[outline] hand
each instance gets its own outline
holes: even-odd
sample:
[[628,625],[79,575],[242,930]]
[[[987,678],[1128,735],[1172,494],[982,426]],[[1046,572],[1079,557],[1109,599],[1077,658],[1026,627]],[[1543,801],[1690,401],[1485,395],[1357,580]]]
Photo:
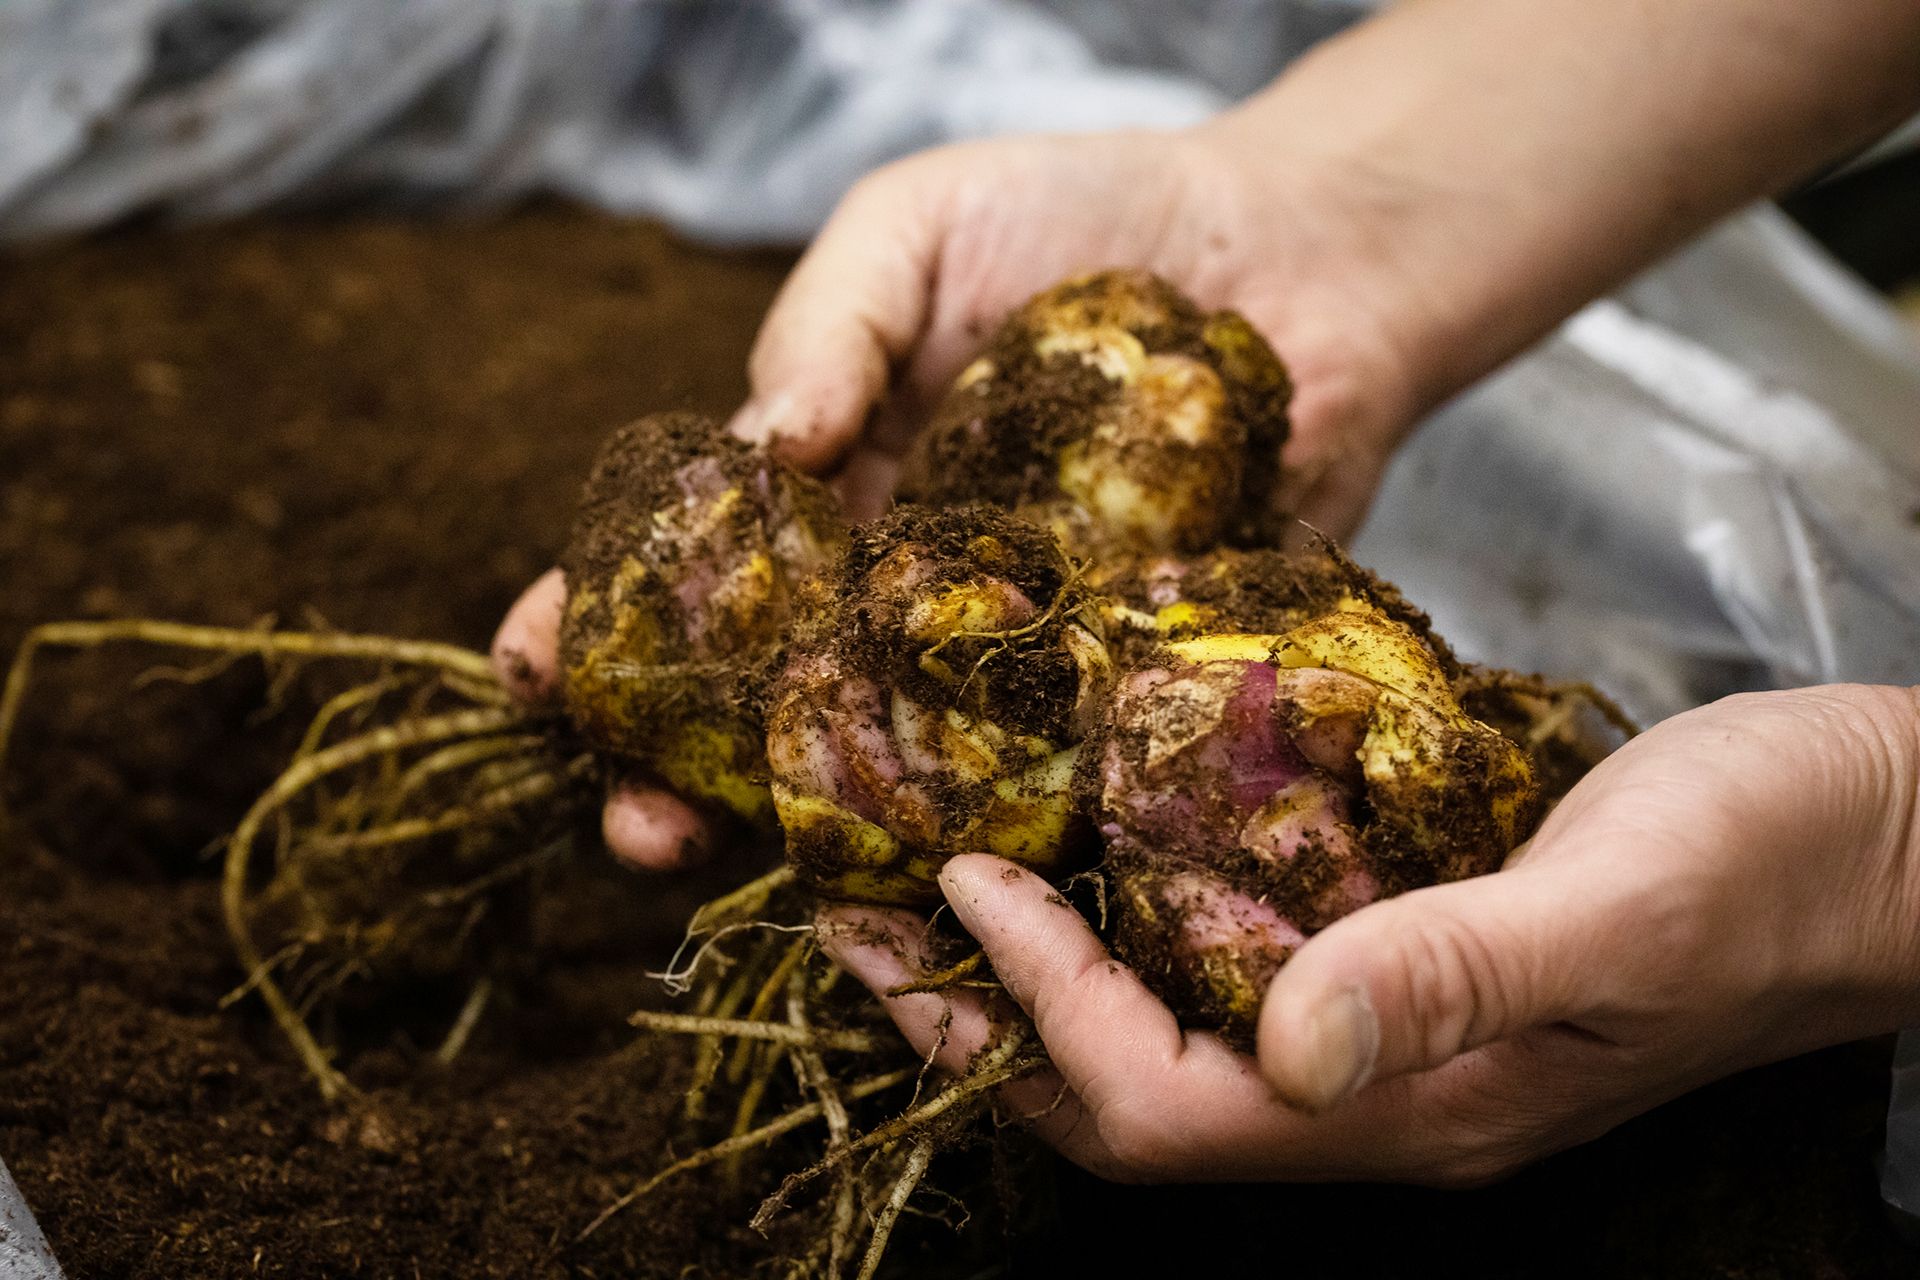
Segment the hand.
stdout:
[[[1660,724],[1602,763],[1553,813],[1516,863],[1497,875],[1417,891],[1369,906],[1320,932],[1279,972],[1262,1010],[1258,1061],[1230,1052],[1211,1034],[1186,1032],[1043,882],[993,857],[956,857],[941,876],[954,915],[985,947],[1010,996],[1032,1015],[1058,1074],[1024,1081],[1006,1100],[1067,1156],[1102,1176],[1127,1180],[1387,1179],[1456,1186],[1483,1183],[1585,1139],[1688,1089],[1739,1069],[1914,1022],[1920,1000],[1920,690],[1836,687],[1731,698]],[[837,909],[822,913],[822,944],[876,991],[914,978],[921,923],[906,915]],[[961,996],[915,995],[887,999],[899,1026],[923,1053],[934,1045],[948,1007],[954,1011],[940,1061],[953,1070],[987,1037],[987,1009]]]
[[1216,124],[1189,130],[1010,139],[934,149],[879,170],[850,191],[786,283],[763,325],[750,362],[753,396],[730,424],[744,438],[772,441],[794,463],[817,474],[835,471],[844,500],[859,518],[883,511],[907,443],[999,322],[1034,293],[1076,273],[1112,266],[1149,267],[1209,309],[1239,309],[1274,343],[1295,381],[1291,438],[1282,457],[1292,486],[1286,505],[1305,520],[1342,538],[1356,529],[1387,457],[1413,417],[1406,376],[1386,340],[1381,314],[1393,307],[1393,291],[1379,286],[1343,192],[1315,188],[1309,169],[1269,155],[1264,173]]

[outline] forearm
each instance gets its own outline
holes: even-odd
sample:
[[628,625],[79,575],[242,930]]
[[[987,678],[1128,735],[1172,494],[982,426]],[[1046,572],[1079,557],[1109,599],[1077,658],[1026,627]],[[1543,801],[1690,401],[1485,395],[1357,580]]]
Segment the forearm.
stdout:
[[1310,54],[1265,92],[1201,131],[1210,144],[1240,159],[1247,184],[1238,196],[1255,206],[1302,211],[1318,234],[1295,279],[1303,303],[1265,306],[1283,354],[1295,328],[1309,350],[1317,340],[1315,314],[1337,293],[1358,293],[1402,371],[1408,409],[1422,412],[1534,341],[1571,311],[1747,201],[1779,191],[1877,136],[1920,105],[1920,5],[1894,0],[1423,0],[1403,6]]

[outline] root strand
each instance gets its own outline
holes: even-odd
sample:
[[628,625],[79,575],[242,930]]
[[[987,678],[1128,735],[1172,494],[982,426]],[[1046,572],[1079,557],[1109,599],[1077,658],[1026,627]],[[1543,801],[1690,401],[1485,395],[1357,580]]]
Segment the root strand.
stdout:
[[766,1041],[787,1047],[815,1051],[822,1049],[858,1053],[878,1053],[882,1043],[870,1033],[858,1030],[817,1029],[785,1023],[641,1010],[629,1016],[629,1025],[661,1031]]
[[[762,1144],[821,1117],[824,1110],[819,1102],[804,1105],[749,1133],[721,1142],[685,1158],[640,1183],[631,1191],[608,1207],[576,1237],[576,1243],[583,1240],[616,1213],[672,1176]],[[855,1083],[845,1090],[846,1100],[858,1100],[911,1080],[916,1068],[908,1067]]]
[[926,1172],[934,1153],[935,1141],[933,1134],[924,1134],[914,1143],[903,1170],[896,1180],[886,1203],[874,1220],[869,1244],[856,1280],[872,1280],[878,1269],[894,1226],[906,1204]]
[[445,1040],[433,1056],[434,1063],[443,1068],[450,1066],[464,1048],[491,997],[493,987],[492,978],[483,976],[474,985]]
[[[749,1225],[762,1233],[793,1192],[822,1173],[861,1152],[895,1142],[964,1103],[972,1101],[1001,1084],[1040,1067],[1045,1059],[1019,1056],[1031,1025],[1023,1021],[1012,1025],[992,1049],[980,1055],[966,1075],[956,1079],[927,1102],[905,1112],[838,1150],[832,1151],[807,1169],[787,1176],[780,1187],[762,1203]],[[919,1067],[902,1069],[909,1075],[917,1074]]]

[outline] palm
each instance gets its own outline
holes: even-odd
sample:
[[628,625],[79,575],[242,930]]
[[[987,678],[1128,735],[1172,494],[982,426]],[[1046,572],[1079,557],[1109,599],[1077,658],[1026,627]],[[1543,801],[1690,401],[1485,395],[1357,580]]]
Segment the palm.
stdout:
[[1295,376],[1294,438],[1287,451],[1300,516],[1341,536],[1356,527],[1405,414],[1379,340],[1360,298],[1305,297],[1302,264],[1324,241],[1307,218],[1288,220],[1257,204],[1233,166],[1216,161],[1203,132],[1110,134],[975,144],[926,153],[882,170],[852,191],[791,277],[762,330],[751,364],[756,400],[735,424],[750,436],[778,432],[794,460],[814,471],[842,467],[842,487],[858,515],[883,507],[897,458],[930,410],[1001,318],[1037,291],[1076,273],[1109,266],[1145,266],[1207,306],[1239,309],[1274,342]]

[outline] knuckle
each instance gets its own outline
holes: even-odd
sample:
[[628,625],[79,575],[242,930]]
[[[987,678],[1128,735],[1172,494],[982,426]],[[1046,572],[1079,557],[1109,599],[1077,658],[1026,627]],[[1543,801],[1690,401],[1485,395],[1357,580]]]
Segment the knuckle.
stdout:
[[1436,1065],[1494,1038],[1509,1029],[1514,1012],[1523,1005],[1505,966],[1497,961],[1506,940],[1493,934],[1483,922],[1469,923],[1448,915],[1424,922],[1398,950],[1399,981],[1407,996],[1404,1008],[1410,1047],[1425,1065]]
[[1119,1180],[1142,1184],[1166,1182],[1180,1178],[1187,1172],[1187,1144],[1181,1127],[1145,1092],[1109,1101],[1095,1112],[1095,1123],[1102,1142],[1122,1171]]

